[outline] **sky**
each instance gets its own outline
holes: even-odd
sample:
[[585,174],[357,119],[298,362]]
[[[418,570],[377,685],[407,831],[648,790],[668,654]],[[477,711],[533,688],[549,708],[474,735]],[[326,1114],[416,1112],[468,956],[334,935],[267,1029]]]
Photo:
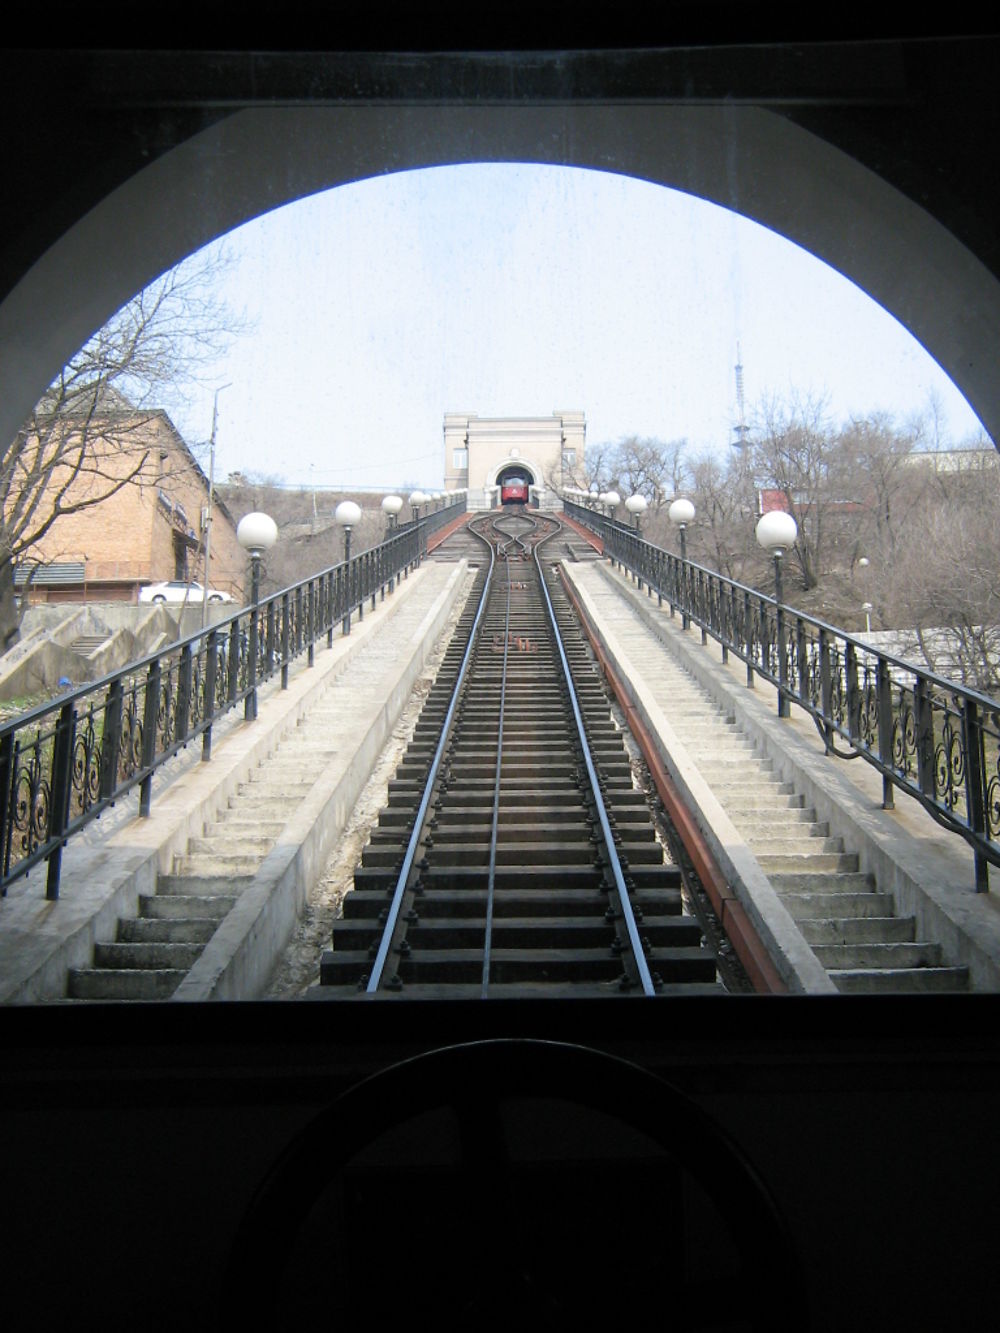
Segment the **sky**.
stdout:
[[442,487],[444,413],[531,417],[569,409],[585,411],[588,444],[614,442],[630,435],[688,442],[691,455],[726,453],[738,418],[734,367],[740,346],[748,416],[763,396],[824,395],[834,423],[879,409],[903,421],[936,400],[946,436],[955,444],[979,432],[979,422],[949,378],[896,320],[840,274],[777,234],[718,206],[646,181],[577,168],[488,163],[403,172],[337,188],[274,211],[229,233],[220,243],[230,260],[218,292],[249,327],[206,372],[201,385],[164,404],[190,445],[210,439],[215,388],[228,385],[218,396],[215,474],[220,481],[235,469],[309,487]]

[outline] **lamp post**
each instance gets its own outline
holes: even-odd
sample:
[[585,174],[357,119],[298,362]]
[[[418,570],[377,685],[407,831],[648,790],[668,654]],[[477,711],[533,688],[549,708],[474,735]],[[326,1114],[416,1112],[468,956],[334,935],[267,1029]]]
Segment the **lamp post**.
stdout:
[[346,594],[346,607],[343,623],[343,633],[348,636],[351,631],[351,587],[352,583],[350,559],[351,537],[352,527],[357,525],[361,516],[361,509],[354,501],[344,500],[337,506],[334,516],[336,523],[343,528],[344,534]]
[[417,490],[410,494],[409,501],[412,511],[412,516],[414,521],[418,520],[420,515],[420,507],[428,502],[428,498],[421,490]]
[[789,702],[787,696],[787,660],[784,616],[781,560],[794,543],[797,535],[797,526],[793,516],[782,511],[773,511],[762,516],[756,527],[756,536],[759,544],[773,556],[775,568],[775,592],[779,667],[778,710],[779,717],[785,718],[789,717]]
[[873,604],[867,601],[862,604],[862,609],[865,614],[866,628],[866,632],[869,636],[871,633],[871,613],[873,609]]
[[404,500],[397,495],[387,495],[382,502],[382,509],[386,516],[388,529],[390,533],[395,529],[398,520],[398,516],[403,506]]
[[633,494],[626,499],[625,504],[626,509],[633,517],[635,530],[638,535],[641,529],[641,517],[648,507],[648,502],[644,496],[637,494]]
[[245,720],[254,720],[257,716],[257,665],[259,642],[259,612],[260,566],[262,557],[273,547],[277,538],[277,527],[272,517],[260,512],[252,512],[241,519],[237,529],[237,541],[248,553],[251,560],[251,610],[249,639],[248,692],[245,698]]
[[695,506],[689,499],[677,498],[670,504],[668,511],[668,518],[678,528],[681,552],[681,560],[682,564],[680,581],[682,596],[682,629],[687,630],[691,622],[686,606],[687,574],[686,529],[695,517]]
[[208,590],[210,586],[211,530],[213,518],[214,490],[214,471],[218,402],[220,393],[231,386],[231,382],[217,388],[214,395],[212,425],[210,440],[210,454],[208,500],[204,528],[204,591],[202,601],[202,629],[207,626]]

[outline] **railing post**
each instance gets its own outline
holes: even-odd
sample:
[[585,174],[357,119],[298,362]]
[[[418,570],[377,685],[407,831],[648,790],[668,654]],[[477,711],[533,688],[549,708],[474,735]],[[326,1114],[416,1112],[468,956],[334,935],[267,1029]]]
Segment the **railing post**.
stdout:
[[216,708],[216,694],[218,686],[218,631],[213,628],[209,633],[206,646],[205,687],[205,715],[206,725],[202,734],[202,762],[207,762],[211,759],[212,731]]
[[[985,771],[984,742],[978,706],[974,700],[965,699],[963,713],[963,738],[966,761],[965,779],[968,823],[973,832],[984,842],[987,828],[984,775]],[[989,892],[988,861],[979,848],[974,848],[975,882],[976,893]]]
[[860,736],[860,713],[861,701],[858,680],[857,653],[853,643],[847,642],[845,649],[845,682],[847,697],[848,731],[851,742],[856,743]]
[[934,743],[932,710],[927,691],[927,683],[922,676],[917,676],[914,687],[915,726],[919,785],[921,793],[933,799],[935,794],[934,767]]
[[807,686],[804,677],[808,660],[807,651],[807,639],[804,622],[801,617],[796,617],[796,673],[794,683],[794,695],[800,702],[807,697]]
[[13,794],[12,790],[14,767],[15,732],[6,733],[0,743],[0,799],[2,803],[2,849],[2,864],[3,886],[0,890],[0,896],[6,896],[6,881],[10,866],[11,846],[13,835]]
[[281,659],[281,690],[288,689],[289,645],[290,634],[289,629],[289,598],[286,592],[281,599],[281,643],[280,647]]
[[123,698],[123,689],[121,677],[116,677],[110,684],[105,703],[105,710],[101,749],[100,798],[109,799],[114,792],[119,747],[121,738],[121,729]]
[[706,593],[705,576],[704,571],[699,570],[698,577],[698,607],[701,631],[701,640],[702,646],[707,645],[708,634],[705,622],[708,618],[708,598]]
[[787,689],[787,630],[783,606],[780,601],[776,607],[776,630],[778,657],[778,715],[782,718],[788,718],[790,713]]
[[[75,711],[72,703],[67,703],[61,708],[55,732],[52,767],[51,800],[48,834],[50,838],[59,837],[64,833],[68,820],[72,767],[72,752]],[[51,901],[58,900],[63,845],[60,841],[48,858],[46,890],[46,899]]]
[[307,625],[308,643],[308,649],[307,664],[310,669],[314,666],[315,629],[315,580],[310,580],[308,585],[307,606],[307,613],[308,621]]
[[257,665],[259,630],[259,606],[255,603],[252,607],[249,626],[247,694],[244,703],[244,715],[246,721],[255,720],[257,715]]
[[239,653],[241,632],[238,618],[230,624],[228,643],[228,660],[229,682],[227,694],[227,701],[229,705],[235,705],[239,686]]
[[331,569],[326,576],[325,581],[326,588],[324,610],[325,622],[327,630],[327,649],[332,648],[335,619],[335,608],[334,604],[335,598],[335,574]]
[[[142,764],[144,770],[152,769],[156,753],[156,732],[159,709],[159,698],[161,686],[161,669],[160,658],[158,657],[150,664],[146,680],[143,715]],[[150,812],[152,779],[151,770],[142,779],[140,787],[140,817],[147,818]]]
[[[265,618],[264,667],[262,679],[267,680],[273,675],[276,649],[277,645],[276,606],[274,599],[269,599],[264,614]],[[285,617],[287,623],[287,597],[286,595],[284,606]]]
[[[878,730],[879,758],[885,770],[891,770],[893,765],[892,744],[893,727],[892,722],[892,695],[891,680],[888,664],[880,656],[877,660],[877,672],[876,681],[878,708]],[[883,809],[894,810],[894,784],[888,771],[883,771]]]
[[823,734],[825,753],[829,756],[833,749],[833,730],[832,719],[833,699],[829,636],[827,631],[821,628],[819,634],[820,680],[820,698],[823,720]]
[[178,682],[177,705],[175,715],[174,740],[180,742],[186,739],[188,727],[192,681],[192,656],[189,644],[185,644],[181,651],[178,669]]
[[751,594],[747,588],[744,592],[744,623],[743,632],[746,667],[746,686],[749,690],[755,688],[752,645],[752,625]]

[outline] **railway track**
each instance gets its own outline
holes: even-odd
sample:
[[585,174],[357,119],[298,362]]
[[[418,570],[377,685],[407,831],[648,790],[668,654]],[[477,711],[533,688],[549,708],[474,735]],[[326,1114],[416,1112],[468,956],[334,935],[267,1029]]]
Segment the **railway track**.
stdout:
[[518,511],[484,515],[469,526],[489,549],[430,695],[344,904],[344,915],[321,962],[321,984],[352,997],[378,995],[436,999],[520,996],[656,996],[719,990],[715,958],[695,917],[682,914],[681,871],[664,860],[645,795],[633,786],[631,766],[592,657],[543,548],[562,528],[554,516]]

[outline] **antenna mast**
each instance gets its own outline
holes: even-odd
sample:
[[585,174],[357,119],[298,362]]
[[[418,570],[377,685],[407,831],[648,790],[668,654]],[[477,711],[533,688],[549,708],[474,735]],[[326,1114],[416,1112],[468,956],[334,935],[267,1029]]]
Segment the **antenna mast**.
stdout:
[[744,383],[740,343],[737,341],[737,362],[735,366],[735,373],[738,414],[738,425],[734,428],[737,438],[732,442],[733,446],[741,451],[745,451],[748,443],[747,436],[748,431],[745,420]]

